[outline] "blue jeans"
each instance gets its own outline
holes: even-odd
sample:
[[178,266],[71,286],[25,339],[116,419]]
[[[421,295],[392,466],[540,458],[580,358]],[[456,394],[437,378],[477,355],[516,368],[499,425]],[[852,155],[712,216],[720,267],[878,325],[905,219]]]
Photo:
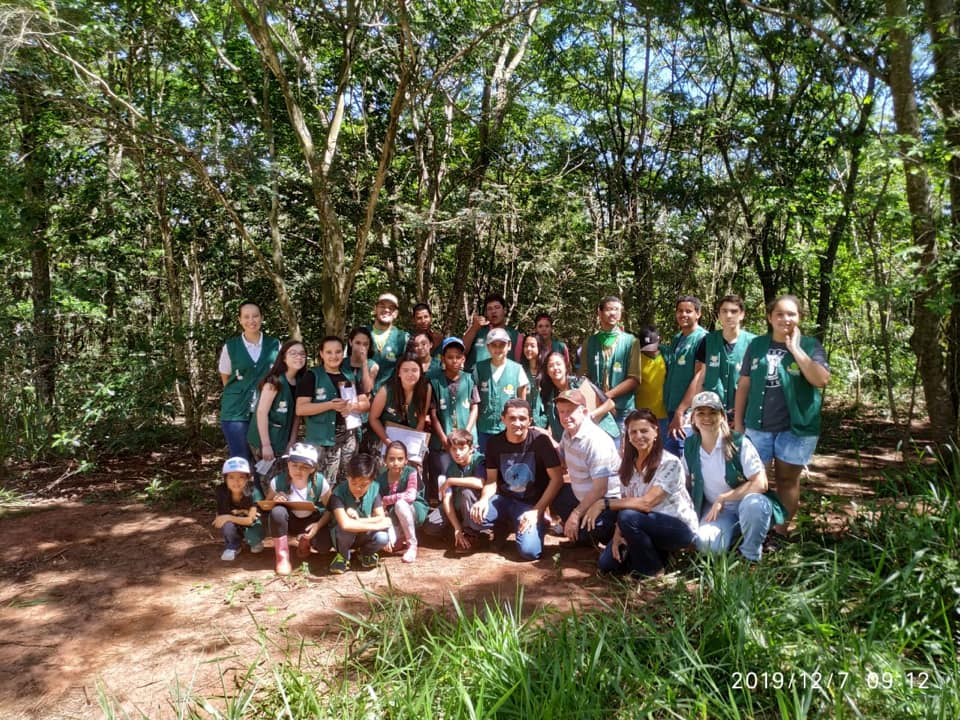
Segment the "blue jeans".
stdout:
[[[581,526],[579,536],[576,542],[581,545],[598,545],[608,543],[613,536],[615,530],[617,515],[616,511],[610,510],[603,510],[597,517],[593,531],[588,531]],[[555,515],[559,516],[564,523],[579,503],[569,484],[564,484],[557,496],[551,504],[551,508]]]
[[337,552],[349,562],[351,551],[354,547],[358,547],[361,555],[371,555],[380,551],[389,541],[389,535],[387,530],[359,533],[351,533],[337,527],[334,532]]
[[598,567],[601,572],[612,573],[630,572],[637,575],[653,576],[664,569],[670,553],[689,545],[695,536],[688,526],[676,517],[658,512],[648,512],[626,509],[618,512],[617,523],[626,548],[621,550],[621,558],[619,562],[613,557],[612,543],[605,548],[598,561]]
[[534,509],[534,506],[504,495],[495,494],[490,499],[487,510],[482,522],[478,524],[471,518],[467,517],[467,525],[478,532],[494,530],[494,526],[498,524],[507,525],[511,531],[516,531],[516,541],[519,553],[524,560],[536,560],[541,556],[545,531],[545,526],[541,518],[535,528],[528,528],[521,534],[518,529],[519,518],[524,513]]
[[262,526],[258,520],[254,525],[246,527],[238,525],[232,522],[225,523],[221,529],[222,534],[226,548],[238,551],[240,550],[242,539],[246,539],[247,543],[251,548],[262,543]]
[[701,516],[701,523],[696,535],[697,550],[702,553],[719,553],[729,549],[737,537],[742,534],[743,538],[739,550],[744,557],[753,562],[757,562],[761,559],[763,542],[769,530],[772,519],[773,506],[770,500],[762,494],[752,493],[743,497],[735,507],[725,505],[713,522],[707,524]]
[[251,456],[247,439],[249,427],[249,421],[227,420],[221,420],[221,428],[228,447],[228,457],[242,457],[250,461]]

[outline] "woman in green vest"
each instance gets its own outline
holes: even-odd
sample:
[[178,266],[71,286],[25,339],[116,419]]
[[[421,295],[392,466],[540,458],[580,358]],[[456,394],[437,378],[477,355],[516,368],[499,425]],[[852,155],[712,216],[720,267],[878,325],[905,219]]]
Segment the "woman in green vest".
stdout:
[[[344,360],[341,366],[349,369],[355,379],[358,393],[363,394],[372,399],[374,395],[374,390],[379,372],[379,366],[371,355],[373,344],[373,338],[369,329],[359,325],[351,331],[348,337],[348,355]],[[358,452],[376,454],[378,450],[379,440],[369,428],[368,421],[368,413],[362,413],[361,418],[363,424],[360,430],[360,436],[358,446]]]
[[262,316],[259,306],[255,302],[246,301],[241,304],[239,312],[239,322],[243,330],[242,334],[227,340],[220,354],[218,368],[223,385],[220,409],[221,427],[229,449],[229,456],[250,459],[248,436],[251,417],[257,406],[256,387],[267,373],[278,355],[280,342],[276,339],[265,335],[261,332]]
[[555,409],[555,400],[564,390],[580,389],[586,399],[591,418],[618,443],[620,438],[620,431],[612,412],[615,408],[615,402],[606,396],[592,381],[584,377],[568,375],[564,354],[558,352],[550,352],[545,359],[544,371],[540,382],[539,393],[547,423],[555,440],[559,442],[564,432]]
[[418,358],[411,354],[406,354],[400,360],[393,375],[387,383],[378,390],[370,409],[369,422],[370,428],[380,440],[384,447],[391,443],[386,433],[385,423],[390,422],[423,432],[426,425],[430,400],[430,387]]
[[275,363],[259,386],[259,398],[255,415],[250,425],[248,441],[264,461],[271,461],[285,453],[295,440],[300,422],[295,410],[295,391],[298,380],[306,372],[306,354],[304,346],[299,340],[288,340],[281,347]]
[[540,382],[544,365],[549,349],[537,333],[532,333],[524,336],[522,358],[520,363],[526,373],[529,383],[529,388],[526,399],[530,403],[532,424],[541,428],[548,428],[547,420],[544,410],[543,403],[540,397]]
[[704,553],[716,553],[728,550],[737,537],[742,536],[739,552],[752,563],[761,560],[764,541],[773,521],[782,522],[786,514],[776,494],[769,491],[763,463],[753,443],[745,436],[731,432],[726,417],[725,407],[716,392],[704,391],[695,396],[691,405],[694,434],[685,440],[683,455],[687,473],[692,479],[692,496],[695,508],[700,515],[700,525],[696,535],[697,549]]
[[432,337],[429,332],[421,331],[415,331],[411,336],[405,351],[406,354],[412,354],[417,357],[421,364],[424,375],[428,376],[428,383],[430,373],[440,372],[440,360],[432,354]]
[[[830,373],[825,351],[817,339],[803,335],[798,327],[801,317],[800,302],[794,295],[783,295],[774,300],[767,308],[768,333],[755,338],[746,349],[741,367],[741,375],[736,394],[734,427],[737,432],[745,432],[755,446],[764,464],[774,461],[774,476],[777,492],[787,511],[787,521],[795,515],[799,504],[800,475],[814,453],[820,433],[822,390],[829,383]],[[777,532],[786,535],[786,524],[778,523]]]

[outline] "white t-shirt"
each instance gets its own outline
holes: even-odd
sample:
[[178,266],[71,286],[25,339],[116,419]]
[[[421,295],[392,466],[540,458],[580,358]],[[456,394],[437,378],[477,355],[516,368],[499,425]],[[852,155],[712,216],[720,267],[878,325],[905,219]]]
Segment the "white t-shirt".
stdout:
[[[314,503],[319,499],[312,494],[310,481],[303,489],[295,487],[290,481],[289,488],[285,494],[290,501],[300,501]],[[296,517],[303,518],[310,517],[314,511],[308,510],[301,510],[291,509],[291,511]],[[320,490],[321,496],[326,494],[330,490],[329,485],[326,479],[322,477],[321,481]],[[270,487],[273,492],[277,492],[276,482],[277,478],[275,477],[270,480]]]
[[[704,481],[704,496],[708,504],[713,504],[719,496],[731,489],[726,480],[726,460],[724,452],[724,442],[721,436],[711,453],[707,453],[702,446],[699,451],[701,467]],[[763,470],[763,464],[756,449],[745,435],[741,440],[740,459],[745,478],[751,477]],[[738,505],[738,500],[730,503],[725,503],[725,507],[733,511]]]

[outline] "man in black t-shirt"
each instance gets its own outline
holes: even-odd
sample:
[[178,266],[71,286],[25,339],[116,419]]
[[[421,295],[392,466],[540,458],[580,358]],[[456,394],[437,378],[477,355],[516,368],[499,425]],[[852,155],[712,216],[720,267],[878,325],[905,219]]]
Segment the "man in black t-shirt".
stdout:
[[521,399],[511,399],[503,406],[502,417],[506,429],[489,440],[486,449],[486,480],[479,498],[471,510],[469,523],[473,529],[483,531],[492,529],[498,520],[515,530],[518,549],[523,559],[537,559],[541,556],[545,527],[543,521],[544,512],[559,491],[563,483],[560,458],[550,438],[545,434],[531,431],[531,411],[528,403]]

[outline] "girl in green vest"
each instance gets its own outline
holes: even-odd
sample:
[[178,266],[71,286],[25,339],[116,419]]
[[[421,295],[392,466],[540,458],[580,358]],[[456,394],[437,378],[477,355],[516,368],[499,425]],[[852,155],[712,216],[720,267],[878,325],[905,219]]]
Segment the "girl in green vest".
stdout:
[[591,418],[618,443],[620,438],[620,430],[612,414],[615,409],[614,400],[607,398],[593,382],[583,377],[569,375],[564,355],[559,352],[550,352],[545,359],[544,371],[541,376],[539,394],[543,404],[545,419],[554,439],[559,442],[564,432],[555,409],[555,398],[566,390],[580,389],[586,399]]
[[[379,374],[379,366],[371,356],[371,350],[373,346],[373,339],[369,329],[361,326],[353,328],[348,337],[348,349],[349,355],[344,361],[342,366],[349,370],[355,379],[358,393],[364,394],[369,398],[373,397],[377,378]],[[369,429],[368,419],[368,413],[363,413],[361,417],[363,424],[360,430],[358,452],[377,454],[380,439]]]
[[684,462],[687,473],[692,479],[692,495],[695,508],[700,515],[700,525],[696,535],[697,549],[704,553],[716,553],[728,550],[739,535],[743,537],[738,551],[749,561],[758,562],[761,558],[764,542],[773,520],[782,521],[785,513],[775,493],[769,493],[764,465],[755,447],[747,437],[732,433],[727,422],[725,407],[716,392],[704,391],[695,396],[691,405],[693,433],[684,443]]
[[538,334],[532,333],[524,336],[523,347],[523,353],[521,363],[529,381],[529,390],[526,398],[530,404],[532,413],[531,420],[534,426],[547,429],[547,420],[544,410],[543,403],[540,397],[540,381],[543,375],[542,370],[549,350]]
[[222,348],[218,365],[223,387],[220,409],[221,427],[229,449],[229,455],[249,458],[248,435],[251,416],[257,407],[256,390],[258,384],[268,372],[279,351],[279,341],[261,333],[262,319],[260,308],[256,303],[247,301],[240,304],[239,321],[243,331],[241,335],[229,339]]
[[414,355],[408,354],[401,358],[393,375],[387,383],[378,390],[370,408],[369,425],[385,448],[391,442],[386,433],[385,423],[390,422],[421,431],[425,429],[430,399],[430,387],[418,358]]
[[259,398],[255,415],[248,434],[248,441],[264,461],[272,461],[279,455],[283,455],[295,440],[300,422],[295,410],[295,393],[297,382],[306,370],[306,353],[303,343],[297,340],[288,340],[281,347],[274,365],[259,386]]
[[[767,308],[768,333],[754,339],[745,352],[736,394],[734,427],[737,432],[745,432],[756,447],[764,464],[774,461],[774,476],[777,492],[787,511],[787,521],[795,515],[799,504],[800,475],[814,453],[820,432],[820,414],[822,402],[822,390],[829,383],[830,373],[824,349],[816,338],[802,335],[798,324],[802,319],[799,300],[794,295],[783,295],[774,300]],[[776,531],[786,535],[786,524],[777,523]]]
[[440,360],[432,354],[432,338],[429,332],[417,331],[411,335],[405,353],[414,355],[420,362],[424,375],[428,377],[431,372],[440,372]]
[[408,458],[406,446],[402,442],[394,441],[388,444],[385,456],[385,467],[378,476],[378,481],[383,507],[393,523],[389,532],[390,549],[398,549],[398,525],[406,544],[406,550],[401,558],[404,563],[412,563],[416,560],[418,547],[416,528],[422,524],[426,518],[429,508],[425,500],[417,469],[407,463]]

